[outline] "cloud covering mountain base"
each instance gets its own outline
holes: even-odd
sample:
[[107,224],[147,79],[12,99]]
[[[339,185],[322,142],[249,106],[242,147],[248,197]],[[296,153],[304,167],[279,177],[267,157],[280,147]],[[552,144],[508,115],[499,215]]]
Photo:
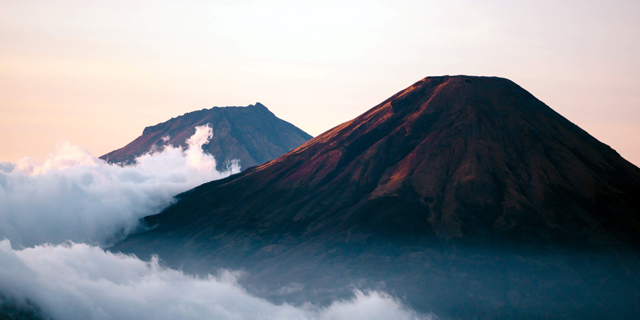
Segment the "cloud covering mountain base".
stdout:
[[344,319],[393,319],[404,320],[431,319],[431,317],[418,314],[404,307],[398,300],[379,292],[356,292],[352,300],[336,301],[324,308],[310,303],[297,307],[286,304],[276,305],[247,293],[236,281],[238,275],[225,270],[218,275],[200,278],[185,274],[180,271],[161,267],[156,257],[147,262],[132,256],[111,253],[92,245],[69,243],[54,245],[42,245],[19,250],[13,249],[9,240],[2,240],[0,244],[0,291],[18,304],[24,304],[27,300],[39,307],[43,315],[55,319],[278,319],[317,320]]
[[178,147],[166,146],[162,151],[144,155],[136,159],[136,164],[132,166],[121,166],[110,164],[67,142],[59,144],[55,153],[44,163],[36,163],[33,159],[23,158],[15,163],[0,163],[0,239],[7,238],[15,245],[26,246],[47,243],[61,243],[68,240],[99,245],[105,245],[125,236],[139,227],[138,219],[157,212],[172,203],[174,195],[206,182],[226,177],[241,170],[236,163],[223,172],[216,171],[216,160],[210,155],[203,152],[202,147],[212,136],[211,128],[207,126],[197,127],[196,133],[188,140],[188,148],[184,150]]
[[64,319],[313,319],[428,319],[406,308],[396,299],[384,293],[355,291],[351,300],[336,301],[325,308],[312,303],[296,306],[286,304],[278,305],[251,295],[237,283],[238,273],[223,270],[216,276],[199,277],[161,266],[157,257],[145,262],[132,255],[114,254],[103,248],[141,227],[138,219],[158,212],[172,203],[175,195],[209,181],[224,178],[241,170],[235,162],[223,172],[216,171],[216,161],[211,155],[203,153],[202,147],[212,136],[211,127],[203,126],[196,129],[185,150],[167,145],[160,151],[137,157],[135,166],[121,166],[110,164],[69,143],[60,143],[55,153],[44,163],[38,163],[30,158],[23,158],[15,163],[0,163],[0,241],[0,276],[0,310],[37,310],[43,318]]

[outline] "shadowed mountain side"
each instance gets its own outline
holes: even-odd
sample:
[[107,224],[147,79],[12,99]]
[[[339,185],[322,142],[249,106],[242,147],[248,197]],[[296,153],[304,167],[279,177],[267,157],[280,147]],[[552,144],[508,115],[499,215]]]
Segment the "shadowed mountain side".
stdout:
[[145,128],[142,135],[124,147],[104,155],[100,158],[115,163],[130,164],[134,162],[136,157],[148,152],[161,149],[166,145],[180,146],[186,148],[186,141],[195,131],[195,127],[209,124],[213,130],[213,138],[202,147],[204,151],[213,155],[217,162],[217,169],[222,170],[233,160],[239,160],[242,169],[264,163],[292,150],[313,137],[291,124],[278,118],[260,103],[245,107],[216,107],[188,113],[157,125]]
[[0,295],[0,320],[48,320],[48,318],[44,317],[38,307],[34,305],[28,301],[24,302],[19,302],[12,300]]
[[319,136],[290,153],[271,162],[230,178],[205,184],[179,196],[180,201],[160,214],[145,219],[148,224],[159,226],[154,232],[182,233],[189,238],[248,229],[257,235],[334,238],[340,241],[361,241],[370,237],[435,238],[446,240],[529,242],[615,245],[622,244],[638,247],[640,241],[640,170],[622,158],[613,150],[595,139],[510,81],[498,78],[440,77],[424,79],[358,117]]
[[205,184],[178,196],[178,202],[157,215],[144,218],[152,229],[130,237],[113,248],[145,257],[156,252],[169,264],[199,273],[222,267],[249,271],[244,284],[257,293],[275,300],[298,302],[346,296],[352,288],[381,288],[403,298],[420,311],[433,311],[441,318],[616,318],[640,314],[640,265],[637,254],[640,244],[640,170],[509,80],[483,77],[447,76],[423,79],[351,121],[339,125],[281,157],[228,178]]

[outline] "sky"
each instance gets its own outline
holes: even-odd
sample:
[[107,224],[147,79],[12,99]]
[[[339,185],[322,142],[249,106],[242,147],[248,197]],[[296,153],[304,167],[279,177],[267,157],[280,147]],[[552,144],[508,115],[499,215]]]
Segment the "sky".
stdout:
[[0,201],[6,210],[0,210],[0,294],[37,303],[44,313],[60,319],[122,318],[123,310],[140,318],[220,318],[365,319],[428,319],[432,316],[417,314],[384,292],[354,292],[353,299],[336,301],[323,308],[312,304],[299,307],[275,304],[251,295],[237,283],[236,271],[200,278],[130,256],[112,254],[102,248],[139,227],[137,220],[170,204],[174,195],[209,180],[222,178],[234,172],[216,172],[214,159],[200,148],[211,135],[205,126],[196,132],[187,150],[172,149],[139,158],[138,166],[114,167],[95,158],[133,141],[147,127],[188,112],[216,106],[246,106],[260,101],[275,114],[315,136],[366,111],[388,97],[426,76],[466,74],[504,77],[512,80],[636,164],[640,165],[640,82],[640,1],[546,1],[481,0],[417,1],[300,1],[126,0],[92,1],[0,0]]
[[146,127],[191,111],[218,106],[244,106],[260,101],[279,117],[315,136],[360,114],[399,91],[426,76],[467,74],[505,77],[513,81],[634,163],[640,166],[640,59],[640,0],[572,1],[451,0],[447,1],[248,1],[160,0],[64,1],[0,0],[0,161],[14,162],[25,155],[41,161],[48,158],[59,141],[67,141],[97,156],[121,147],[139,136]]

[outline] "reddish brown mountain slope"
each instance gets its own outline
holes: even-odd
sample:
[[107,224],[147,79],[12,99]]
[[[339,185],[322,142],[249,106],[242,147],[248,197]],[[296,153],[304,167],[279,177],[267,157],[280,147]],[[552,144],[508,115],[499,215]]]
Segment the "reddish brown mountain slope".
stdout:
[[398,297],[420,311],[433,312],[442,319],[640,319],[640,170],[508,79],[458,76],[425,78],[356,118],[334,128],[281,157],[228,178],[206,184],[180,195],[176,204],[144,220],[154,228],[132,236],[113,248],[145,257],[153,253],[176,268],[209,274],[221,267],[247,271],[243,283],[251,292],[278,302],[328,302],[349,296],[353,288],[384,290]]
[[100,157],[111,162],[129,164],[134,162],[136,157],[155,149],[159,150],[166,145],[186,147],[186,141],[195,131],[195,127],[209,124],[213,130],[213,138],[203,146],[203,150],[213,155],[217,161],[218,169],[223,169],[229,161],[239,159],[242,170],[271,160],[301,145],[312,137],[293,125],[278,118],[260,103],[243,107],[217,107],[191,112],[157,125],[145,128],[142,135],[124,147],[104,155]]
[[245,230],[268,236],[290,234],[306,237],[333,237],[347,241],[358,241],[371,236],[414,237],[435,237],[446,240],[465,239],[486,241],[505,240],[516,242],[540,241],[550,243],[640,244],[640,170],[512,82],[502,78],[461,77],[425,78],[351,121],[341,124],[282,157],[237,176],[204,185],[182,195],[178,203],[161,214],[146,218],[150,224],[159,224],[158,232],[169,231],[204,240],[209,235]]

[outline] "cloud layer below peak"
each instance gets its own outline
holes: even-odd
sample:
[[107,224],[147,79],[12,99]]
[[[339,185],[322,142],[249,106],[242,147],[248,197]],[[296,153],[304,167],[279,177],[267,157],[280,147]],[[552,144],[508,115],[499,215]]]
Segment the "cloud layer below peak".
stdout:
[[212,136],[211,128],[207,126],[198,127],[194,135],[187,141],[189,146],[186,150],[178,147],[166,146],[162,151],[139,156],[134,166],[122,166],[110,164],[67,142],[58,144],[56,151],[43,163],[38,163],[30,158],[23,158],[14,163],[0,163],[0,239],[7,238],[16,246],[32,246],[45,243],[61,243],[68,240],[99,245],[106,245],[125,236],[139,227],[139,219],[147,215],[154,214],[171,204],[175,195],[206,182],[223,178],[240,171],[236,163],[225,172],[215,171],[216,162],[212,155],[203,153],[202,147]]
[[0,291],[19,304],[28,300],[39,307],[44,316],[61,319],[255,319],[338,320],[342,319],[405,320],[431,319],[431,316],[420,315],[406,308],[397,300],[384,293],[355,291],[354,297],[349,300],[336,301],[325,308],[309,303],[298,307],[286,304],[278,305],[251,295],[237,283],[235,274],[225,270],[218,275],[200,278],[160,266],[155,258],[147,262],[132,256],[112,253],[91,245],[70,243],[55,245],[42,245],[19,250],[13,249],[9,240],[2,240],[0,244]]
[[139,218],[158,212],[172,203],[175,195],[206,182],[226,177],[240,170],[236,162],[225,172],[216,171],[215,158],[202,152],[202,147],[212,136],[211,127],[197,127],[185,150],[165,145],[162,151],[140,156],[133,166],[112,165],[69,143],[60,143],[55,153],[43,164],[27,157],[13,163],[0,163],[0,305],[36,306],[43,317],[49,319],[254,319],[303,320],[378,319],[411,320],[432,318],[414,312],[386,293],[354,291],[354,296],[348,300],[337,300],[324,308],[310,302],[298,307],[286,304],[277,305],[248,293],[237,281],[237,273],[222,270],[215,276],[198,277],[158,265],[158,257],[145,262],[132,255],[116,254],[101,249],[139,228]]

